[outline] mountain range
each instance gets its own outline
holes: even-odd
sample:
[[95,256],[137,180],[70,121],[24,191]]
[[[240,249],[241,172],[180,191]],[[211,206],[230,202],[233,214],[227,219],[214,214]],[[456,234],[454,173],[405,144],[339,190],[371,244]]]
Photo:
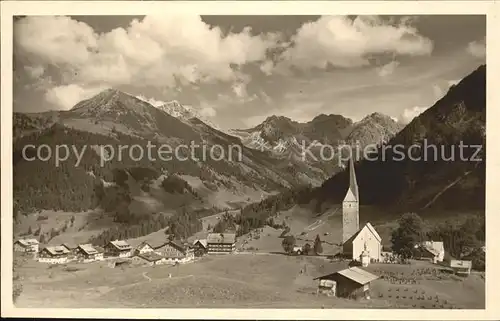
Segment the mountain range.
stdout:
[[[462,209],[484,209],[485,203],[486,125],[486,66],[482,65],[457,84],[451,87],[445,95],[432,106],[415,118],[402,130],[366,159],[359,160],[355,165],[361,198],[360,203],[366,205],[389,206],[403,210],[442,209],[453,210]],[[325,181],[322,186],[314,190],[311,198],[321,203],[338,203],[343,199],[348,181],[348,173],[343,171]],[[396,146],[406,153],[404,159],[398,154]],[[461,156],[460,144],[464,145]]]
[[[31,114],[13,113],[14,153],[14,195],[15,213],[29,213],[40,210],[60,210],[72,212],[100,209],[121,223],[136,222],[152,214],[210,210],[215,213],[226,208],[237,208],[287,190],[293,190],[305,185],[313,187],[303,201],[326,205],[340,202],[347,186],[347,175],[338,159],[340,153],[329,159],[304,157],[304,146],[312,146],[311,154],[318,156],[326,145],[336,148],[358,146],[362,148],[372,144],[379,148],[372,154],[380,157],[387,146],[402,145],[404,150],[415,144],[431,143],[449,148],[463,141],[470,145],[485,145],[485,125],[486,115],[485,82],[486,66],[482,66],[447,91],[445,96],[406,126],[381,113],[371,113],[357,123],[340,115],[322,114],[307,122],[297,122],[284,116],[270,116],[254,128],[222,130],[205,119],[193,108],[174,101],[154,105],[142,98],[114,89],[109,89],[77,104],[70,110]],[[362,204],[367,205],[398,207],[402,209],[433,208],[484,208],[485,182],[485,150],[483,146],[480,162],[456,161],[395,161],[390,148],[384,160],[359,159],[356,168]],[[194,157],[161,161],[144,158],[137,160],[129,152],[101,164],[104,151],[99,146],[112,146],[116,152],[122,146],[140,145],[145,149],[149,142],[154,143],[153,152],[158,152],[159,145],[167,144],[173,148],[191,143],[211,147],[217,145],[227,149],[238,145],[241,151],[241,159],[203,160],[200,150],[196,150]],[[74,153],[56,167],[52,161],[28,161],[22,156],[23,146],[47,144],[55,150],[59,145],[68,145],[79,151],[87,147],[80,160]],[[35,156],[33,149],[26,156]]]

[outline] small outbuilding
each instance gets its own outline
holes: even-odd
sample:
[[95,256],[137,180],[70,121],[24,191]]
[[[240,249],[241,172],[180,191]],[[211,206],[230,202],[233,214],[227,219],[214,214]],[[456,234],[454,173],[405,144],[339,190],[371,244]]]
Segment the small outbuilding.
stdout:
[[462,276],[467,276],[471,274],[472,261],[460,260],[451,260],[450,262],[450,266],[453,270],[455,274]]
[[[363,298],[370,299],[370,283],[379,277],[358,267],[352,267],[327,275],[316,278],[314,279],[320,282],[318,291],[325,291],[329,287],[331,287],[335,296],[349,298]],[[325,281],[334,281],[335,286],[333,283]]]

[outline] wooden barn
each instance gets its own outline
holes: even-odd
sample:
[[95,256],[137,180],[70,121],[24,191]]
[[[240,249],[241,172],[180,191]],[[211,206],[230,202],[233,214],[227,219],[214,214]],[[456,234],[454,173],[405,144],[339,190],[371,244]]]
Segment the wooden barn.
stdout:
[[114,240],[116,241],[111,241],[104,247],[106,256],[117,257],[122,257],[120,258],[128,257],[132,256],[132,247],[126,242],[122,240]]
[[[334,293],[337,297],[354,298],[370,298],[370,283],[378,278],[378,276],[372,274],[358,267],[352,267],[327,275],[316,278],[320,283],[319,287],[322,287],[322,291],[324,291],[327,284],[326,280],[335,282],[334,289],[332,289]],[[327,285],[332,287],[332,282]]]
[[15,253],[16,252],[33,253],[38,253],[39,249],[39,241],[33,238],[34,239],[20,239],[13,243]]
[[215,254],[234,253],[236,246],[236,235],[233,233],[209,233],[207,237],[207,245],[209,254]]

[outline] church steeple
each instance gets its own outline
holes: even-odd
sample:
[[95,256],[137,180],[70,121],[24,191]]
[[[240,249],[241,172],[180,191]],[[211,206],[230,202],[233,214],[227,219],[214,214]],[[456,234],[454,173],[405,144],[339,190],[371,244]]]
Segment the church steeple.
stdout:
[[343,243],[344,243],[359,230],[359,194],[355,171],[353,156],[349,160],[349,185],[344,199],[342,205],[343,227]]
[[349,161],[349,175],[350,179],[349,188],[352,192],[353,193],[356,200],[359,201],[359,196],[358,187],[355,170],[353,159],[353,157],[351,157]]
[[349,184],[346,195],[344,199],[344,202],[359,202],[359,194],[354,164],[352,156],[349,160]]

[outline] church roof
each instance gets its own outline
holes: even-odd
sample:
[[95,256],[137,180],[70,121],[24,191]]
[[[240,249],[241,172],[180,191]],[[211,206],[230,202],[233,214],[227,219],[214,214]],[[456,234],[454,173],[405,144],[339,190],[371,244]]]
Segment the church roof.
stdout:
[[[352,156],[349,160],[349,187],[345,198],[344,201],[359,201],[359,194],[356,176],[353,158]],[[354,200],[351,198],[354,197]]]
[[381,242],[381,238],[380,236],[372,225],[369,222],[367,223],[360,229],[347,240],[343,243],[345,244],[352,243],[357,237],[363,229],[367,228],[374,237],[380,242]]

